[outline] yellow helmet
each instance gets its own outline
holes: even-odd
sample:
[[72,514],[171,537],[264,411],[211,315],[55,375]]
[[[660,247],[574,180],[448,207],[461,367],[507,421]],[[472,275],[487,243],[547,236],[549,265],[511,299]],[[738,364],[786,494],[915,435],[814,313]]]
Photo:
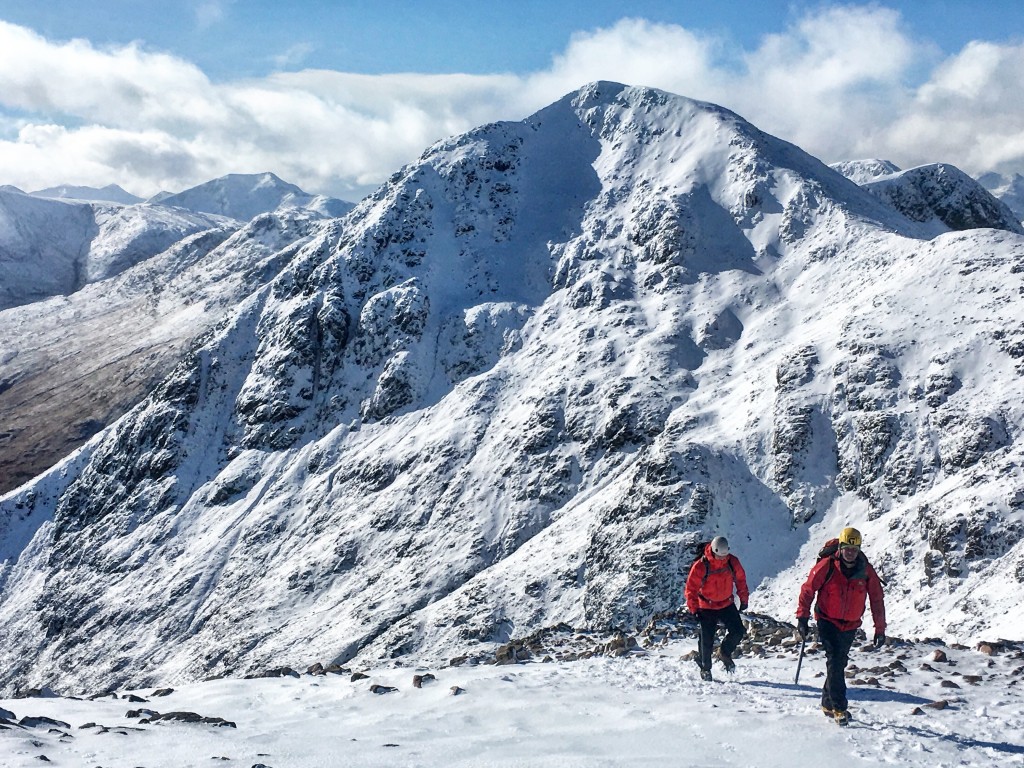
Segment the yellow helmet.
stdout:
[[846,527],[840,534],[838,538],[840,546],[846,545],[847,546],[862,547],[862,537],[860,532],[856,529],[851,527]]

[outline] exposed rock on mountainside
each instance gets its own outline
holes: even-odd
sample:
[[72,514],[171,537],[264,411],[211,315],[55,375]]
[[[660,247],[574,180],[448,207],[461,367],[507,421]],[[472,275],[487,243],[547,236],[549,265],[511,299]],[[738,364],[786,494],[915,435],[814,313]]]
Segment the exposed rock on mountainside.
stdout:
[[865,183],[864,187],[877,196],[887,201],[912,220],[924,223],[935,221],[940,222],[946,228],[957,231],[987,227],[1002,229],[1019,234],[1024,233],[1019,217],[980,184],[953,166],[940,163],[911,169]]
[[[6,426],[0,436],[0,494],[44,471],[137,403],[179,359],[185,347],[238,299],[273,275],[260,273],[270,250],[285,248],[288,237],[303,239],[316,219],[337,217],[352,209],[351,203],[307,194],[269,174],[221,178],[175,196],[178,205],[86,203],[83,199],[118,198],[119,189],[57,188],[26,195],[13,187],[0,190],[0,311],[0,329],[8,341],[0,348],[0,418]],[[235,219],[200,211],[212,199],[222,209],[249,219],[279,208],[275,216],[254,222],[225,246],[228,251],[240,245],[236,256],[207,255],[242,225]],[[141,264],[134,276],[76,295],[84,288],[121,275]],[[233,264],[238,274],[227,275],[213,263]],[[203,296],[202,307],[185,310]],[[39,199],[47,194],[74,200]],[[68,296],[54,302],[43,301],[53,295]],[[211,297],[225,290],[230,299]],[[180,270],[188,270],[189,280],[181,280]]]
[[951,234],[943,219],[912,220],[798,149],[765,134],[724,109],[649,89],[595,82],[522,122],[489,125],[432,146],[337,225],[313,233],[269,286],[254,292],[135,409],[62,465],[0,502],[0,667],[6,687],[39,685],[42,668],[66,687],[163,681],[353,657],[447,658],[467,648],[488,649],[562,620],[579,627],[639,626],[678,603],[693,543],[714,533],[727,534],[748,570],[757,610],[788,618],[798,586],[823,538],[850,523],[863,529],[868,554],[888,581],[892,632],[1015,635],[1024,632],[1006,576],[1023,579],[1019,427],[1024,421],[1020,359],[1024,333],[1005,319],[1024,316],[1021,235],[992,229]]

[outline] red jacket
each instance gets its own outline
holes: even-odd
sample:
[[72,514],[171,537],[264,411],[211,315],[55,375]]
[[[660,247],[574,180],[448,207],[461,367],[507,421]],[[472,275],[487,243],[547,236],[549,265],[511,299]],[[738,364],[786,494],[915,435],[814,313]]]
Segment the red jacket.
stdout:
[[814,616],[817,621],[828,620],[843,632],[861,627],[866,601],[869,597],[875,633],[884,633],[886,626],[883,592],[879,576],[861,552],[848,575],[844,573],[838,553],[830,557],[823,558],[815,564],[800,591],[798,606],[796,614],[797,618],[809,617],[812,600],[817,596],[817,601],[814,607]]
[[691,567],[685,586],[685,594],[687,609],[692,613],[702,610],[714,610],[721,609],[733,604],[733,590],[734,584],[741,603],[746,604],[749,598],[745,572],[737,557],[731,554],[721,560],[714,556],[708,543],[702,557],[696,560]]

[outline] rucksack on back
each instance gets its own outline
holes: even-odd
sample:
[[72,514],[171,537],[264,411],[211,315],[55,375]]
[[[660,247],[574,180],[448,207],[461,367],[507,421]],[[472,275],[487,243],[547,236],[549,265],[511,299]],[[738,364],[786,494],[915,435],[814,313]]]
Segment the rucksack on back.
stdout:
[[706,540],[704,541],[700,541],[694,546],[692,564],[700,560],[704,557],[706,549],[710,544],[712,540]]
[[838,538],[831,538],[820,548],[817,557],[818,561],[827,557],[830,557],[838,552],[839,544]]
[[[706,564],[705,573],[701,581],[700,589],[703,589],[709,577],[711,570],[711,564],[707,559],[705,553],[707,547],[711,544],[711,540],[705,540],[697,543],[694,549],[694,555],[691,567],[698,562],[703,559]],[[732,573],[735,581],[735,569],[732,562],[731,557],[727,557],[727,566]]]
[[[838,552],[839,546],[839,538],[830,538],[819,550],[816,562],[826,558],[830,558],[828,573],[823,584],[828,582],[833,573],[835,565],[834,560],[830,559]],[[871,565],[861,549],[860,556],[864,557],[866,564]],[[887,583],[879,576],[879,579],[883,586]]]

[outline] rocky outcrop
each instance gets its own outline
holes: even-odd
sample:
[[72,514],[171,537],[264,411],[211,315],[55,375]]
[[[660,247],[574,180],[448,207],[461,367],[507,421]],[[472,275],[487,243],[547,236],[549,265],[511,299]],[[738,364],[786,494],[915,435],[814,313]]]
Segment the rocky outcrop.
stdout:
[[865,183],[864,187],[870,192],[891,205],[912,220],[923,223],[937,221],[950,230],[959,231],[986,227],[1000,229],[1019,234],[1024,233],[1020,220],[1007,206],[976,181],[952,165],[939,163],[906,170]]

